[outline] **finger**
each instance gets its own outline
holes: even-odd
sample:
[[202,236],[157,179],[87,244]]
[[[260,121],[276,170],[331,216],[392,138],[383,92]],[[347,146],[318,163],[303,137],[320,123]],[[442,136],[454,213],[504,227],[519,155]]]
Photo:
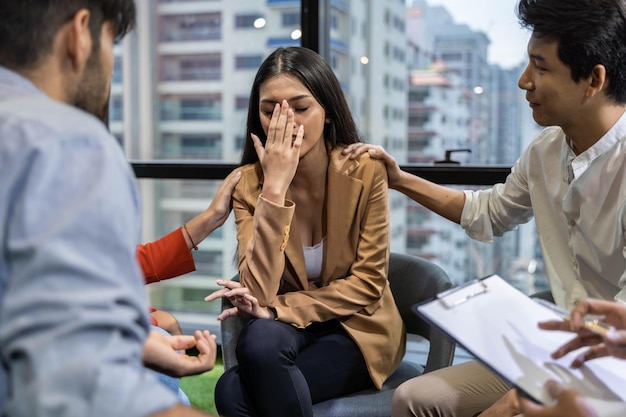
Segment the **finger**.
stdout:
[[[180,372],[181,373],[180,377],[187,376],[195,375],[212,370],[215,364],[216,353],[214,350],[213,352],[209,352],[192,356],[186,355],[179,355],[184,363],[183,365],[182,361],[180,365],[184,367],[184,371]],[[202,340],[198,345],[206,344]]]
[[[276,137],[275,139],[277,144],[283,144],[286,142],[290,144],[292,140],[293,124],[293,119],[294,115],[287,101],[283,99],[276,129]],[[291,125],[289,124],[291,119]]]
[[352,144],[345,148],[344,152],[345,154],[349,154],[349,158],[352,159],[356,159],[360,155],[368,150],[368,145],[361,143],[355,143],[357,144]]
[[283,100],[279,105],[277,102],[278,111],[275,110],[270,121],[270,126],[268,132],[268,139],[266,143],[266,148],[276,145],[282,145],[285,139],[285,127],[287,123],[288,113],[290,109],[288,104],[286,100]]
[[234,295],[228,298],[233,306],[238,308],[239,312],[244,311],[249,311],[253,306],[253,305],[250,301],[245,298],[244,294],[239,294],[241,295]]
[[[552,415],[549,408],[539,404],[522,395],[517,391],[517,397],[521,412],[524,417],[547,417]],[[556,398],[562,388],[555,380],[550,380],[545,384],[544,388],[552,398]]]
[[220,321],[230,317],[237,316],[238,314],[238,309],[237,307],[233,307],[224,310],[217,316],[217,320]]
[[296,136],[293,142],[293,147],[297,149],[298,153],[303,141],[304,131],[304,126],[300,125],[298,128]]
[[569,320],[549,320],[551,321],[539,322],[538,327],[545,330],[558,330],[571,332],[571,325]]
[[601,343],[601,345],[594,346],[587,350],[582,353],[576,357],[570,366],[575,369],[580,367],[586,362],[590,360],[606,356],[608,356],[608,351],[605,345]]
[[176,350],[185,350],[192,347],[196,344],[196,340],[194,336],[184,335],[178,335],[176,336],[171,336],[169,341],[172,348]]
[[359,144],[358,143],[356,144],[350,144],[344,147],[341,152],[343,155],[347,155],[351,153]]
[[599,316],[605,316],[602,320],[608,324],[621,329],[625,323],[623,319],[626,319],[626,310],[622,304],[604,300],[592,299],[585,299],[578,303],[571,313],[571,317],[574,327],[577,329],[583,326],[584,317],[589,314]]
[[601,336],[589,333],[586,334],[582,333],[563,345],[554,352],[551,355],[553,359],[557,359],[562,357],[569,353],[582,347],[588,346],[592,346],[597,345],[603,342]]
[[626,331],[622,330],[617,330],[613,329],[607,333],[604,337],[605,345],[609,354],[616,357],[626,359]]
[[236,170],[231,172],[220,185],[216,194],[221,195],[219,194],[225,193],[231,195],[235,187],[239,181],[241,177],[241,170]]
[[606,342],[611,343],[609,344],[617,346],[619,345],[626,346],[626,330],[617,330],[613,328],[608,331],[604,337]]
[[522,396],[518,396],[518,398],[523,417],[548,417],[547,411],[548,411],[545,407],[529,399]]
[[368,153],[371,157],[372,156],[377,159],[382,159],[383,157],[383,153],[381,149],[378,148],[380,147],[374,146],[373,146],[368,149]]
[[201,331],[199,330],[195,330],[194,333],[194,338],[197,340],[203,339],[206,340],[215,339],[216,335],[211,334],[209,330],[205,330]]
[[212,301],[216,299],[224,297],[224,293],[225,293],[231,289],[228,288],[225,288],[218,290],[208,295],[204,298],[204,301]]
[[204,330],[202,333],[202,334],[209,344],[211,346],[214,348],[218,347],[217,346],[217,344],[216,340],[217,336],[215,334],[211,334],[208,330]]
[[287,144],[292,144],[295,140],[293,135],[294,133],[295,119],[295,115],[293,109],[289,108],[287,112],[287,119],[285,127],[284,136],[284,142]]
[[227,291],[237,288],[241,288],[242,286],[240,282],[231,280],[218,279],[217,281],[216,279],[216,284],[225,287],[223,288],[226,292]]
[[265,148],[259,137],[253,133],[251,133],[251,138],[253,142],[253,145],[259,159],[259,161],[262,161],[264,156],[265,150]]
[[197,330],[193,333],[196,341],[196,346],[199,353],[204,354],[210,354],[216,350],[216,336],[211,334],[207,331],[201,332]]
[[265,146],[272,146],[275,142],[276,138],[277,126],[279,120],[279,116],[281,111],[281,105],[278,103],[276,103],[271,117],[269,126],[267,134],[267,138]]
[[258,299],[249,293],[245,293],[247,294],[244,294],[244,298],[251,303],[252,303],[253,306],[258,306],[259,304]]
[[249,293],[249,289],[245,287],[237,287],[239,288],[235,288],[228,290],[225,294],[226,298],[231,298],[239,296],[243,296],[244,294]]
[[545,384],[545,388],[549,395],[553,398],[558,398],[568,387],[565,385],[557,381],[553,380],[548,380]]

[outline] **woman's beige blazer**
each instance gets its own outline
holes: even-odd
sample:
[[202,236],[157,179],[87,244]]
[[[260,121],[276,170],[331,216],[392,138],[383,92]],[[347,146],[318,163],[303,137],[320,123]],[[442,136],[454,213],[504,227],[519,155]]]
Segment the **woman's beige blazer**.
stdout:
[[391,293],[387,278],[389,251],[389,214],[386,170],[382,162],[373,160],[365,153],[358,160],[351,160],[341,154],[341,149],[329,150],[330,161],[327,174],[325,246],[320,288],[309,282],[306,274],[303,247],[301,243],[294,203],[288,199],[284,206],[273,204],[261,196],[262,182],[262,171],[259,163],[242,167],[242,177],[233,194],[233,206],[236,220],[239,249],[239,269],[241,282],[264,305],[275,309],[278,320],[303,328],[312,323],[338,319],[360,348],[366,361],[372,380],[378,388],[397,367],[405,352],[405,329]]

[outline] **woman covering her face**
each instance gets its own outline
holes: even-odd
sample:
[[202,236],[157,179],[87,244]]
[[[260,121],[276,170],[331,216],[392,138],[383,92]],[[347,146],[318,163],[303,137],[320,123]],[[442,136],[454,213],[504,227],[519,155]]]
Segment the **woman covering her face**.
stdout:
[[232,315],[251,317],[240,334],[237,347],[238,365],[226,371],[217,384],[215,396],[217,408],[221,416],[312,416],[312,404],[372,387],[379,388],[400,363],[405,351],[405,331],[387,280],[389,249],[389,219],[387,177],[384,165],[366,155],[355,161],[340,153],[345,146],[359,141],[357,130],[337,79],[329,66],[317,53],[299,46],[275,50],[262,64],[252,86],[240,180],[233,195],[238,241],[240,282],[218,281],[225,287],[206,298],[228,297],[235,307],[222,313],[220,320]]

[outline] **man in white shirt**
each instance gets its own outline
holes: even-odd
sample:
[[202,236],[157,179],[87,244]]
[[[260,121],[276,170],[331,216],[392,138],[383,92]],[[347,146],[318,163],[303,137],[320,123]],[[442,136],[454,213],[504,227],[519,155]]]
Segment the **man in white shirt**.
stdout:
[[[569,309],[586,297],[626,301],[626,115],[626,23],[623,0],[521,0],[518,5],[518,17],[523,25],[534,31],[528,45],[529,63],[518,83],[531,107],[535,121],[546,128],[530,145],[516,163],[506,181],[488,190],[474,192],[449,189],[401,171],[396,161],[379,147],[361,144],[347,149],[354,157],[363,152],[384,160],[387,166],[390,186],[437,213],[461,225],[472,238],[487,242],[534,217],[551,290],[556,303]],[[418,377],[400,386],[394,395],[393,416],[464,416],[514,415],[519,411],[515,395],[509,394],[492,409],[485,410],[511,389],[508,385],[477,362],[471,361]]]

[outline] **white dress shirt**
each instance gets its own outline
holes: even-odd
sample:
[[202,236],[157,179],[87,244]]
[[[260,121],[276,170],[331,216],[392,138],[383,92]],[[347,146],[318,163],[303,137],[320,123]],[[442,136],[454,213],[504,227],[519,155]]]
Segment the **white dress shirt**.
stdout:
[[619,121],[591,148],[576,156],[570,147],[563,131],[558,127],[548,127],[539,134],[516,163],[504,184],[497,184],[491,190],[465,191],[466,199],[460,223],[469,236],[480,241],[488,242],[521,224],[529,221],[534,215],[548,279],[556,304],[570,309],[583,298],[590,297],[612,300],[626,301],[626,239],[626,115],[622,115]]

